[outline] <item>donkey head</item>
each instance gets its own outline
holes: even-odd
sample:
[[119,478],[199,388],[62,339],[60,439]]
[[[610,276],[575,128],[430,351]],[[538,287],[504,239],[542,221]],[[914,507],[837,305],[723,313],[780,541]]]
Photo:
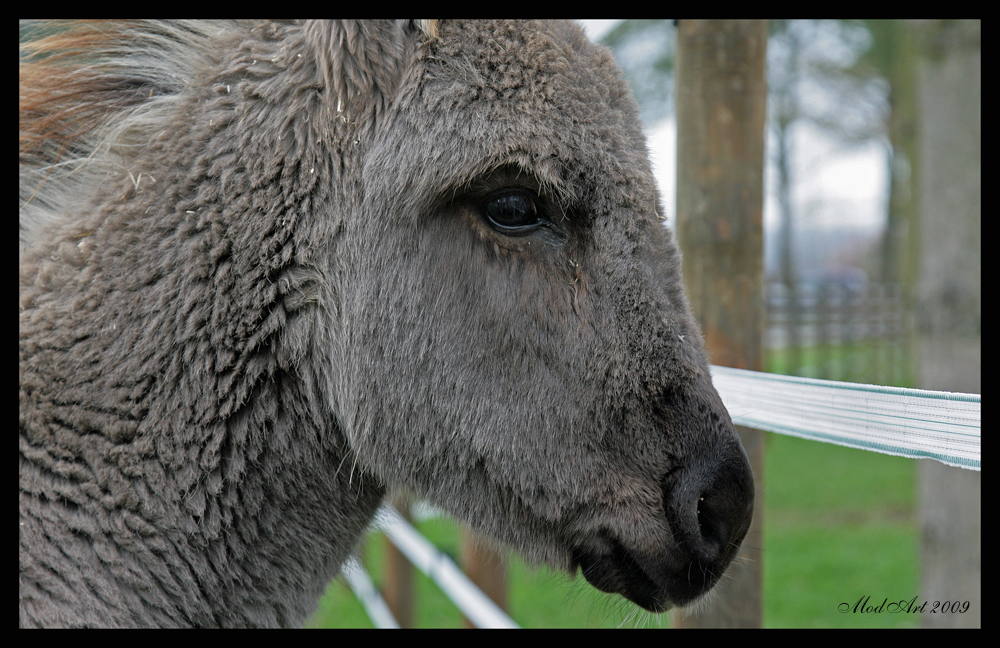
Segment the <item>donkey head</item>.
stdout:
[[591,44],[573,24],[444,23],[435,38],[418,46],[383,112],[358,116],[371,121],[356,139],[360,152],[336,216],[342,227],[327,255],[330,296],[324,322],[331,340],[333,376],[330,396],[361,466],[392,484],[404,485],[532,558],[581,572],[595,586],[657,611],[689,602],[712,587],[735,555],[750,523],[754,491],[749,465],[728,415],[711,383],[703,342],[682,293],[679,253],[658,214],[662,214],[635,105],[610,52]]
[[[22,329],[22,439],[46,448],[49,428],[64,428],[62,392],[80,398],[80,442],[109,447],[80,461],[115,477],[81,488],[76,505],[103,520],[103,501],[129,501],[165,534],[188,534],[171,547],[216,553],[176,558],[181,571],[229,555],[232,562],[177,581],[188,597],[165,617],[176,623],[232,624],[293,622],[308,611],[268,617],[259,610],[295,606],[277,586],[266,606],[232,583],[310,583],[314,591],[352,548],[387,485],[408,488],[532,559],[582,573],[594,585],[656,611],[690,602],[711,588],[733,559],[750,525],[754,492],[749,463],[711,381],[703,342],[682,293],[679,252],[664,225],[635,103],[611,55],[570,23],[418,22],[100,25],[56,41],[76,48],[41,60],[22,82],[22,113],[23,236],[22,279]],[[32,355],[51,329],[57,342],[43,363]],[[120,623],[161,623],[161,617],[129,611]],[[246,593],[246,615],[234,614],[231,592]],[[310,566],[286,567],[310,557],[326,571],[310,580]],[[146,479],[148,499],[131,497],[133,480]],[[95,536],[117,539],[119,530],[93,524]],[[332,534],[340,546],[315,559]]]

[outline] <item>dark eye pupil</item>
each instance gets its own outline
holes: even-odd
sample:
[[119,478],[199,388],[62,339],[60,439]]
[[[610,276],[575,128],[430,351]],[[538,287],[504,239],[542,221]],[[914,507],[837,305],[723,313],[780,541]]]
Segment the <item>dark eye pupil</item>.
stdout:
[[485,203],[486,214],[491,221],[503,227],[516,228],[532,227],[538,224],[538,209],[531,195],[524,191],[515,190],[490,196]]

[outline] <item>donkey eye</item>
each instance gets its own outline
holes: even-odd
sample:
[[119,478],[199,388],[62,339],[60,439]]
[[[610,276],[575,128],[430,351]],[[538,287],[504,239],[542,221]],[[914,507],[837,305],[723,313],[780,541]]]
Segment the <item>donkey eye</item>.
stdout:
[[482,204],[482,210],[489,224],[498,232],[510,236],[521,236],[529,234],[543,224],[543,217],[537,199],[531,191],[519,188],[504,188],[487,195]]

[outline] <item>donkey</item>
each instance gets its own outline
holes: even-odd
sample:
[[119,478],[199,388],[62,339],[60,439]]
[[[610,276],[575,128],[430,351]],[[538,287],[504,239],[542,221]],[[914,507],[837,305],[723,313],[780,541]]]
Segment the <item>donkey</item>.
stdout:
[[295,626],[303,623],[364,534],[387,490],[406,488],[531,560],[582,574],[592,585],[656,612],[691,603],[713,587],[736,554],[751,521],[754,492],[750,465],[711,381],[702,339],[682,293],[679,252],[665,227],[634,101],[609,51],[591,43],[574,24],[559,22],[99,22],[42,24],[23,45],[20,72],[19,502],[20,620],[21,626]]

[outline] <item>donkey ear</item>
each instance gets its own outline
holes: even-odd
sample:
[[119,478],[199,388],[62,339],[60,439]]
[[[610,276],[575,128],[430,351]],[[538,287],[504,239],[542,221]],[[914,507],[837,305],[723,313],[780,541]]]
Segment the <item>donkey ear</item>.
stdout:
[[362,112],[380,113],[392,99],[408,64],[414,56],[416,42],[421,37],[437,39],[437,21],[423,20],[390,21],[384,20],[312,21],[305,27],[307,36],[315,49],[319,72],[339,114],[347,113],[348,119]]

